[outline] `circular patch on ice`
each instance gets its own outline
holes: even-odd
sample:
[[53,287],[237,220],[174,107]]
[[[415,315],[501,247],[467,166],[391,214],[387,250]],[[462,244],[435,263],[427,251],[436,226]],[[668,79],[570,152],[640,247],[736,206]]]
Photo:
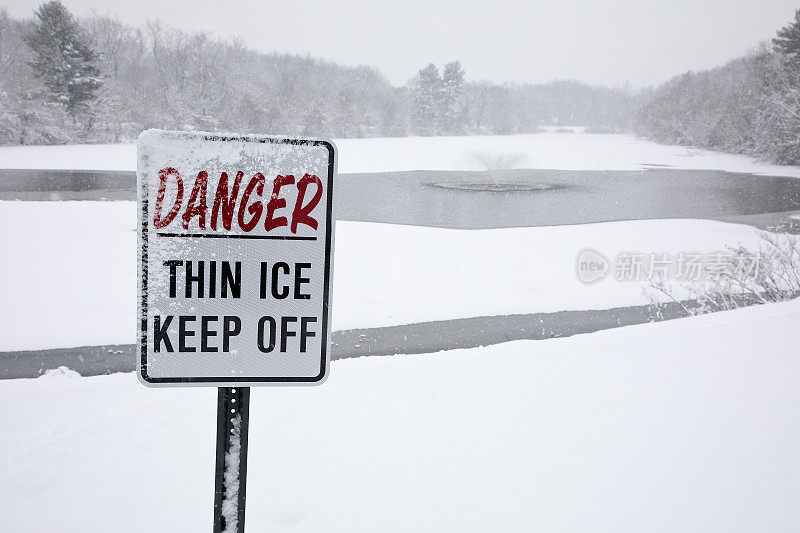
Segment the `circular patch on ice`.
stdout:
[[430,183],[427,185],[438,188],[475,192],[496,192],[500,193],[515,192],[534,192],[551,190],[559,188],[558,185],[546,183],[530,183],[508,182],[465,182],[457,183],[440,182],[436,183]]

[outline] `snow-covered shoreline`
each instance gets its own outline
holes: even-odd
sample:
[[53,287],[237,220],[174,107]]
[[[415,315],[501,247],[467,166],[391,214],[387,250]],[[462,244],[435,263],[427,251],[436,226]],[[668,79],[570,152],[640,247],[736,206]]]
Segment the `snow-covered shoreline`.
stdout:
[[[768,164],[746,156],[714,152],[691,147],[662,145],[629,135],[545,132],[534,134],[499,136],[371,138],[367,139],[335,139],[339,152],[339,172],[344,173],[416,170],[485,170],[496,165],[513,168],[584,170],[642,170],[653,166],[683,169],[707,169],[767,175],[800,177],[800,167]],[[0,147],[0,168],[104,170],[136,170],[135,144],[104,145],[8,146]]]
[[[389,326],[457,318],[571,310],[602,309],[647,304],[642,292],[647,282],[606,280],[590,285],[581,284],[576,274],[576,260],[582,249],[595,249],[609,258],[626,251],[678,254],[682,251],[711,252],[740,244],[755,247],[758,233],[751,226],[699,220],[647,220],[565,226],[479,230],[458,230],[343,221],[337,224],[332,324],[335,330]],[[136,218],[134,202],[0,202],[0,241],[10,252],[0,264],[0,290],[9,304],[0,308],[0,351],[27,350],[105,344],[134,344],[136,337]]]

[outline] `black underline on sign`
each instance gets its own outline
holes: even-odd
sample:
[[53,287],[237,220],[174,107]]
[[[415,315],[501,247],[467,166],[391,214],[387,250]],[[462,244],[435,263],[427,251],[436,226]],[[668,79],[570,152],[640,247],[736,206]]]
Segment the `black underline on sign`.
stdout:
[[158,232],[157,235],[161,237],[203,238],[228,238],[251,239],[293,240],[317,240],[317,237],[311,236],[297,236],[275,235],[260,235],[238,234],[229,234],[197,233],[193,234],[187,233],[174,233]]

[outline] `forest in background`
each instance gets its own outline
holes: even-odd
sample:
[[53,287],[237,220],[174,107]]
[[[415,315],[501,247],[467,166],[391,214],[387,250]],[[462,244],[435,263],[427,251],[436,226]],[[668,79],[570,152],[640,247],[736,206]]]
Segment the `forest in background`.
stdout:
[[732,153],[751,155],[764,160],[782,164],[800,164],[800,10],[796,10],[793,21],[779,30],[774,38],[755,47],[751,53],[717,68],[705,71],[684,73],[647,92],[640,102],[633,125],[636,133],[661,143],[693,146]]
[[542,125],[581,125],[615,132],[630,129],[633,92],[570,81],[523,85],[468,82],[458,60],[439,67],[427,65],[403,87],[393,87],[376,68],[343,66],[306,56],[255,52],[236,39],[217,39],[204,32],[188,33],[167,27],[156,21],[138,29],[101,14],[75,19],[58,1],[41,5],[32,19],[17,20],[0,11],[0,144],[52,144],[74,142],[129,142],[146,128],[231,131],[339,137],[362,137],[424,135],[505,134],[536,132]]
[[15,19],[0,9],[0,144],[49,144],[133,141],[144,128],[232,131],[345,138],[389,136],[535,133],[545,126],[583,126],[594,132],[630,132],[664,143],[686,145],[746,154],[781,163],[800,164],[800,13],[770,41],[759,45],[753,52],[716,69],[682,74],[656,87],[637,90],[589,85],[578,81],[555,81],[543,84],[502,84],[467,81],[464,68],[457,60],[441,66],[427,65],[402,87],[392,86],[377,69],[364,66],[348,67],[306,56],[252,51],[241,40],[216,38],[204,32],[188,33],[166,27],[157,21],[135,28],[106,15],[75,18],[56,0],[42,4],[29,19]]

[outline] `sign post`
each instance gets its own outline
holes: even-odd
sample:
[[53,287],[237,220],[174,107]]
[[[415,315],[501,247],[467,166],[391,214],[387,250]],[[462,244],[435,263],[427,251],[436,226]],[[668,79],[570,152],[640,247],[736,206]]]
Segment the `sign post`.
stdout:
[[214,518],[213,533],[234,532],[240,533],[244,532],[246,488],[246,468],[249,421],[249,401],[250,391],[249,387],[219,387],[218,392],[216,457],[215,478]]
[[322,140],[149,130],[140,135],[137,150],[137,183],[139,214],[139,321],[140,343],[137,372],[141,382],[148,386],[218,386],[217,436],[214,531],[244,531],[250,387],[269,385],[316,385],[328,376],[330,352],[330,315],[334,229],[333,190],[336,168],[336,151],[332,143]]

